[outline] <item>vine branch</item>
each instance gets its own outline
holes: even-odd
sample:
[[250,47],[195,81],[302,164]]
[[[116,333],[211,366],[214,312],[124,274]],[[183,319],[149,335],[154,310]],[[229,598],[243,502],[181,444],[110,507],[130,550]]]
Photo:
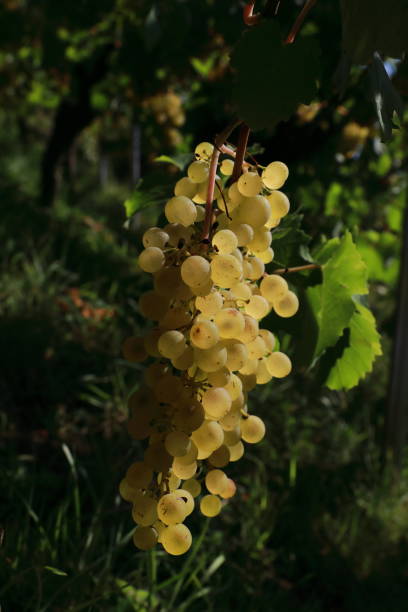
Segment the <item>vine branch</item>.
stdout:
[[231,178],[232,183],[238,180],[242,173],[242,167],[244,162],[250,129],[248,125],[242,122],[240,129],[233,170]]
[[293,43],[307,15],[313,6],[316,4],[317,0],[306,0],[306,1],[293,26],[285,40],[285,44],[289,44]]
[[279,274],[292,273],[307,270],[316,269],[320,269],[322,265],[316,264],[308,264],[306,265],[300,266],[288,268],[289,267],[283,268],[281,268],[273,271],[273,274]]
[[228,126],[219,134],[215,137],[214,148],[210,163],[207,194],[205,209],[205,213],[202,236],[202,241],[208,241],[212,222],[213,212],[213,201],[217,167],[219,158],[222,147],[234,129],[239,126],[242,122],[241,120],[237,119]]
[[253,9],[255,4],[255,0],[249,2],[244,6],[243,11],[243,17],[244,23],[248,26],[252,26],[258,24],[262,16],[260,13],[253,15]]

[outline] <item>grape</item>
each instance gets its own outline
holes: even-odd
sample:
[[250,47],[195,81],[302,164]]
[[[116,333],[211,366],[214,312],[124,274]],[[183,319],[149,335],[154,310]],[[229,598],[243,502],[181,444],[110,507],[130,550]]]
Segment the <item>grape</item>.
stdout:
[[[161,335],[162,335],[162,331],[158,329],[151,329],[147,334],[144,339],[144,346],[147,354],[153,357],[159,357],[161,356],[158,350],[158,341]],[[153,386],[152,384],[148,386]]]
[[238,338],[245,328],[245,321],[244,317],[237,309],[231,308],[223,308],[215,314],[214,320],[219,329],[219,333],[222,338]]
[[248,352],[247,347],[243,343],[236,340],[232,340],[227,342],[226,346],[227,350],[227,359],[226,366],[231,372],[239,370],[243,367],[248,358]]
[[185,227],[192,225],[195,221],[197,216],[197,211],[194,202],[189,198],[185,196],[175,196],[166,203],[165,210],[165,216],[170,223],[178,223]]
[[276,343],[274,335],[268,330],[264,329],[260,329],[259,331],[259,335],[261,336],[265,343],[267,351],[273,352],[272,351],[274,350],[275,344]]
[[242,439],[249,443],[256,443],[260,441],[264,437],[265,433],[265,426],[263,421],[258,417],[254,415],[250,415],[248,418],[244,418],[241,423],[241,431]]
[[284,297],[278,300],[273,302],[273,307],[277,315],[286,318],[293,316],[298,310],[299,306],[299,302],[297,296],[292,291],[288,291]]
[[227,359],[227,351],[225,347],[219,344],[218,344],[210,349],[203,350],[198,348],[194,349],[194,354],[196,362],[199,368],[205,372],[214,372],[225,366]]
[[160,270],[163,266],[165,261],[165,257],[163,252],[159,247],[151,246],[153,247],[148,247],[140,253],[138,260],[138,264],[143,271],[150,273],[154,273]]
[[197,470],[197,462],[195,461],[189,464],[185,464],[180,461],[178,457],[173,460],[172,468],[175,475],[182,479],[190,479],[196,474]]
[[119,485],[119,492],[121,496],[125,501],[132,502],[137,492],[137,489],[129,484],[129,483],[126,479],[122,479]]
[[156,247],[160,249],[163,249],[167,243],[169,239],[169,235],[165,231],[158,227],[152,227],[145,232],[142,239],[143,244],[145,248],[152,247]]
[[182,354],[177,357],[172,359],[171,361],[174,368],[178,369],[183,371],[189,369],[193,365],[194,361],[194,352],[191,346],[186,346],[186,347]]
[[188,168],[187,172],[189,177],[193,183],[201,183],[205,181],[208,177],[209,171],[209,167],[207,162],[199,160],[201,161],[196,161],[191,163]]
[[202,142],[196,146],[195,150],[195,154],[197,159],[201,159],[208,160],[212,155],[214,148],[214,147],[211,143],[207,142]]
[[152,479],[153,475],[153,471],[143,462],[134,462],[128,469],[126,473],[126,482],[134,488],[146,489],[149,485]]
[[230,454],[228,447],[224,444],[212,453],[208,458],[208,462],[215,467],[218,468],[226,466],[229,462]]
[[195,300],[195,304],[196,308],[202,312],[206,316],[212,316],[222,308],[223,302],[223,298],[220,292],[214,290],[207,294],[203,296],[197,296]]
[[[152,357],[143,374],[144,383],[129,396],[127,430],[134,440],[146,440],[143,460],[132,462],[119,485],[119,494],[132,505],[132,516],[137,525],[132,539],[140,550],[149,550],[159,541],[169,554],[184,554],[191,545],[191,533],[182,522],[194,509],[194,500],[201,492],[200,480],[204,477],[208,493],[200,501],[201,512],[206,516],[216,516],[222,508],[222,499],[230,499],[236,493],[236,483],[222,470],[243,456],[244,442],[253,443],[260,441],[266,433],[261,418],[248,414],[247,395],[255,386],[288,375],[291,369],[290,358],[275,349],[275,337],[268,329],[259,329],[259,321],[273,309],[279,316],[290,317],[298,310],[298,300],[281,275],[265,275],[265,265],[274,259],[271,231],[289,211],[289,199],[279,189],[287,177],[287,167],[279,161],[269,164],[260,176],[254,167],[246,171],[232,185],[214,185],[215,205],[207,241],[203,225],[209,181],[210,158],[215,150],[211,143],[200,142],[195,149],[196,160],[189,165],[187,175],[176,182],[173,196],[165,203],[164,212],[168,221],[163,228],[151,227],[144,232],[142,240],[144,248],[139,257],[140,268],[152,275],[154,290],[148,290],[139,298],[139,314],[152,322],[141,338],[134,334],[123,342],[122,355],[128,361],[138,363]],[[225,178],[233,174],[234,162],[225,158],[218,166]],[[178,102],[172,114],[172,122],[183,120]],[[163,109],[157,98],[157,114],[163,114]]]
[[146,359],[147,355],[144,345],[144,341],[143,338],[133,336],[128,338],[123,342],[122,347],[122,352],[124,359],[130,362],[134,363],[138,363],[143,361]]
[[192,434],[192,438],[198,449],[210,454],[222,445],[224,436],[222,428],[216,421],[210,421],[206,421],[196,430]]
[[234,165],[234,161],[230,159],[224,159],[221,163],[220,170],[223,175],[228,176],[232,175]]
[[229,446],[230,456],[230,462],[234,462],[237,461],[243,456],[244,452],[244,447],[241,441],[232,446]]
[[236,236],[237,240],[237,244],[239,247],[248,245],[252,240],[254,235],[254,231],[252,227],[248,224],[242,223],[238,223],[234,222],[228,227]]
[[260,359],[262,360],[259,360],[258,367],[256,371],[256,384],[265,384],[269,382],[272,378],[272,375],[267,367],[266,361],[264,359]]
[[236,249],[238,245],[238,241],[235,233],[228,229],[224,229],[215,233],[212,240],[213,245],[220,254],[229,254]]
[[290,203],[288,197],[283,193],[279,191],[274,191],[266,197],[267,198],[271,208],[271,217],[275,219],[279,219],[287,215],[289,211],[290,207]]
[[165,314],[168,308],[169,302],[157,293],[154,291],[148,291],[141,296],[139,301],[139,305],[140,311],[144,317],[157,321],[161,319]]
[[247,224],[254,228],[258,228],[264,226],[271,214],[271,208],[269,202],[266,197],[258,195],[244,199],[236,210],[236,216],[234,221],[243,224]]
[[173,525],[184,521],[186,514],[186,509],[184,501],[175,493],[169,493],[162,496],[157,504],[157,516],[165,525]]
[[151,494],[147,493],[138,493],[135,497],[132,511],[132,515],[133,519],[138,525],[145,526],[150,526],[154,523],[157,518],[157,504],[155,498]]
[[248,248],[254,252],[262,252],[269,248],[272,241],[272,236],[271,232],[262,228],[257,228],[254,232],[253,238],[248,244]]
[[271,354],[266,360],[266,365],[271,375],[278,378],[282,378],[287,376],[291,372],[292,366],[291,361],[288,356],[281,352],[278,351]]
[[270,247],[265,250],[266,251],[258,252],[257,253],[257,257],[263,262],[261,263],[267,264],[272,262],[274,258],[274,253],[273,249]]
[[180,331],[175,330],[171,330],[163,333],[160,337],[158,341],[158,349],[161,355],[170,359],[176,358],[180,356],[185,350],[186,346],[186,342],[184,336]]
[[153,548],[156,544],[158,540],[158,534],[156,530],[152,527],[148,526],[138,526],[135,530],[133,536],[133,542],[135,546],[141,550],[147,551]]
[[172,432],[168,433],[165,439],[165,447],[167,451],[171,456],[176,457],[185,456],[189,451],[191,447],[191,442],[189,436],[183,432],[177,430]]
[[208,383],[215,387],[222,387],[226,385],[229,381],[231,377],[230,371],[225,367],[214,372],[208,373],[207,377]]
[[194,508],[194,502],[193,495],[187,490],[183,488],[179,488],[174,491],[174,494],[184,502],[186,507],[186,516],[190,515],[193,512]]
[[213,469],[208,472],[205,478],[205,483],[207,490],[211,493],[215,495],[219,493],[225,487],[227,480],[227,476],[222,470],[218,469]]
[[255,172],[244,172],[239,178],[237,183],[238,189],[241,194],[246,197],[252,197],[257,195],[262,191],[263,185],[261,177]]
[[222,503],[220,499],[215,495],[205,495],[200,502],[200,509],[203,515],[209,517],[214,517],[220,513],[222,507]]
[[204,319],[197,322],[191,327],[190,334],[190,340],[193,345],[198,348],[203,349],[209,349],[213,347],[218,343],[219,339],[219,334],[217,326],[209,320]]
[[242,275],[242,266],[238,260],[231,254],[224,255],[215,255],[211,262],[211,278],[215,284],[221,287],[230,288],[240,280]]
[[164,529],[161,534],[161,542],[167,553],[174,555],[180,555],[185,553],[191,547],[192,539],[190,530],[183,524],[178,524],[176,525],[172,525]]
[[205,217],[205,210],[204,206],[201,206],[197,205],[196,208],[197,213],[196,222],[198,223],[203,221]]
[[192,181],[189,177],[182,177],[175,185],[174,192],[175,196],[183,196],[187,197],[191,199],[196,195],[197,191],[197,184]]
[[227,477],[227,481],[222,491],[218,494],[224,499],[228,499],[234,496],[236,492],[236,486],[235,482],[231,479]]
[[201,492],[201,485],[199,481],[193,478],[187,480],[183,483],[183,487],[186,491],[190,492],[193,497],[197,497]]
[[279,161],[276,161],[269,164],[263,171],[262,176],[262,180],[265,186],[269,189],[279,189],[285,182],[289,175],[289,171],[287,167],[284,163]]
[[244,200],[245,199],[243,195],[239,192],[237,181],[230,186],[228,190],[228,194],[229,200],[235,204],[235,206],[239,206]]
[[202,401],[205,412],[209,418],[217,420],[223,417],[229,410],[231,406],[231,397],[225,389],[221,387],[209,388],[203,395]]
[[259,326],[258,321],[249,315],[247,314],[243,314],[244,322],[244,328],[241,333],[237,335],[237,339],[246,344],[253,341],[258,336]]
[[253,295],[245,306],[245,311],[248,315],[253,317],[255,319],[261,319],[267,315],[270,309],[270,306],[267,300],[263,297],[259,295]]
[[262,279],[260,286],[261,294],[270,302],[278,301],[284,297],[288,291],[288,285],[285,279],[279,275],[273,274],[269,275]]
[[182,279],[188,286],[202,286],[209,282],[210,274],[210,263],[204,258],[197,255],[193,255],[184,260],[180,270]]

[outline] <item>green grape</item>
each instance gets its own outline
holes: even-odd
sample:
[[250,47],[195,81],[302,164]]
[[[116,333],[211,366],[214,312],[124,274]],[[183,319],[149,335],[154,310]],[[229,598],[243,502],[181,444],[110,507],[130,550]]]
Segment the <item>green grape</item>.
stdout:
[[215,421],[208,420],[204,422],[199,428],[192,433],[192,438],[199,451],[198,459],[201,455],[199,454],[208,452],[208,456],[223,444],[224,434],[221,426]]
[[242,384],[240,378],[234,374],[231,374],[231,376],[230,380],[224,388],[228,392],[230,396],[233,401],[237,400],[239,398],[242,391]]
[[265,251],[259,252],[257,252],[257,257],[261,260],[263,264],[267,264],[272,262],[274,258],[274,252],[272,248],[268,247]]
[[283,193],[279,191],[274,191],[266,197],[267,198],[271,207],[271,217],[280,219],[285,216],[286,216],[289,211],[290,207],[290,203],[288,197]]
[[235,483],[232,479],[228,478],[226,484],[222,490],[219,495],[224,499],[228,499],[234,496],[236,492],[236,488],[237,488]]
[[128,469],[126,473],[126,482],[134,488],[146,489],[151,482],[153,475],[153,471],[143,462],[134,462]]
[[223,387],[213,387],[204,392],[202,399],[202,403],[207,416],[211,419],[218,420],[227,414],[231,406],[231,398],[228,392]]
[[183,522],[186,516],[186,503],[174,492],[163,495],[159,500],[157,504],[157,516],[165,525],[172,525]]
[[[208,457],[208,462],[213,466],[217,468],[225,467],[229,462],[230,457],[230,453],[227,445],[223,444]],[[223,434],[225,438],[225,436],[226,432]]]
[[234,221],[243,224],[247,224],[255,229],[264,226],[270,217],[271,211],[270,203],[266,197],[259,195],[257,195],[252,197],[244,198],[234,213]]
[[220,337],[227,339],[238,338],[245,328],[245,320],[240,311],[234,308],[223,308],[215,314],[214,320],[219,330]]
[[219,514],[222,508],[222,503],[220,499],[215,495],[205,495],[200,502],[200,509],[203,515],[209,517],[213,517]]
[[230,159],[224,159],[221,163],[220,170],[223,175],[228,176],[232,175],[234,165],[234,161]]
[[178,496],[185,504],[186,516],[188,516],[193,512],[194,508],[194,499],[192,494],[187,490],[183,487],[184,488],[179,488],[174,491],[174,494]]
[[246,314],[247,314],[255,319],[259,320],[263,318],[267,315],[270,310],[270,306],[267,300],[263,297],[259,295],[253,295],[245,306],[245,310]]
[[246,346],[241,342],[237,340],[230,340],[226,341],[227,355],[227,359],[226,366],[231,372],[239,370],[242,368],[248,359],[248,351]]
[[142,493],[140,492],[134,497],[133,502],[132,516],[134,521],[139,525],[144,526],[151,526],[157,519],[157,503],[155,498],[149,493]]
[[224,255],[215,255],[211,262],[211,278],[214,283],[220,287],[229,288],[238,282],[239,282],[242,276],[242,264],[231,254]]
[[196,207],[193,201],[185,196],[175,196],[168,201],[165,206],[165,215],[169,223],[179,223],[185,227],[189,227],[195,222],[197,215]]
[[207,180],[209,172],[209,167],[207,162],[201,160],[193,162],[189,165],[187,172],[188,176],[192,182],[197,183],[201,183]]
[[190,465],[195,461],[196,461],[198,454],[198,450],[194,442],[190,439],[190,444],[189,449],[186,454],[177,457],[178,459],[178,464],[183,465]]
[[[224,438],[225,446],[227,446],[229,455],[230,455],[230,451],[228,447],[230,447],[238,443],[241,439],[241,433],[240,428],[237,424],[233,429],[224,431]],[[223,467],[221,466],[216,466],[219,467]]]
[[124,479],[122,479],[119,485],[119,492],[121,496],[125,501],[132,502],[138,491],[137,488],[133,487],[129,482],[128,480]]
[[193,255],[185,259],[180,269],[181,273],[181,277],[188,286],[202,286],[207,284],[210,279],[210,264],[205,258],[197,255]]
[[256,196],[262,191],[263,185],[261,177],[255,172],[245,172],[239,177],[237,186],[239,191],[243,196],[247,197],[251,197]]
[[281,352],[277,351],[278,352],[273,352],[270,356],[266,358],[266,365],[271,375],[278,378],[282,378],[287,376],[292,370],[292,366],[290,358],[285,354]]
[[189,464],[185,464],[179,460],[182,459],[176,457],[173,461],[172,468],[174,473],[180,478],[184,480],[192,478],[196,474],[198,466],[196,461],[194,461]]
[[165,257],[163,252],[160,248],[152,246],[153,247],[148,247],[139,254],[138,263],[141,269],[144,271],[152,274],[160,270],[164,265],[165,261]]
[[143,235],[142,241],[145,248],[152,247],[156,247],[162,250],[165,247],[169,240],[169,235],[162,229],[158,227],[152,227],[147,230]]
[[242,438],[245,442],[252,443],[256,443],[263,439],[265,432],[265,425],[263,421],[258,417],[254,415],[251,415],[246,418],[242,419],[241,426],[241,432]]
[[283,186],[289,175],[289,171],[287,167],[284,163],[279,161],[276,161],[269,164],[263,171],[262,176],[262,180],[265,186],[269,189],[278,189]]
[[224,387],[230,380],[231,376],[231,372],[225,366],[217,371],[208,373],[207,376],[208,383],[214,387]]
[[197,296],[195,300],[195,305],[197,309],[201,311],[203,315],[207,316],[211,316],[215,314],[222,308],[223,304],[223,298],[220,292],[214,290],[203,296]]
[[189,492],[194,498],[199,496],[201,492],[201,486],[200,482],[196,479],[192,478],[190,478],[183,483],[183,489]]
[[196,362],[199,368],[205,372],[214,372],[220,369],[225,366],[227,359],[227,351],[225,347],[219,344],[209,349],[203,350],[198,348],[194,349],[194,354]]
[[197,184],[192,181],[189,177],[182,177],[175,185],[174,192],[175,196],[183,196],[187,197],[191,199],[196,195],[197,191]]
[[279,275],[275,274],[271,274],[273,275],[268,275],[263,278],[260,284],[261,295],[269,301],[273,303],[273,302],[281,300],[288,292],[288,285],[285,279]]
[[191,447],[191,442],[189,436],[183,432],[175,430],[167,434],[165,441],[165,447],[167,451],[170,455],[174,457],[178,457],[185,456],[189,451]]
[[236,249],[238,245],[238,241],[237,237],[234,232],[228,229],[224,229],[219,231],[214,234],[212,241],[213,245],[220,254],[229,254]]
[[144,342],[143,338],[133,336],[128,338],[123,342],[122,347],[122,354],[124,359],[130,362],[135,363],[139,363],[145,360],[147,356],[147,354],[144,346]]
[[217,326],[209,320],[202,319],[202,320],[195,322],[190,331],[190,340],[193,346],[202,349],[209,349],[213,347],[218,343],[219,339],[219,334]]
[[133,536],[133,542],[135,546],[141,550],[147,551],[151,549],[155,546],[158,541],[158,534],[154,527],[146,526],[138,526],[135,530]]
[[194,361],[194,352],[191,346],[186,346],[185,350],[177,357],[172,359],[171,361],[174,368],[178,369],[183,371],[189,369],[193,365]]
[[167,358],[171,359],[179,357],[186,349],[186,343],[184,335],[180,332],[176,330],[171,330],[163,333],[160,337],[158,341],[158,349],[161,355]]
[[277,300],[273,302],[273,308],[277,315],[284,318],[287,318],[295,315],[298,310],[299,306],[299,302],[297,296],[292,291],[288,291],[283,298]]
[[260,361],[259,359],[258,367],[256,371],[256,383],[259,384],[265,384],[269,382],[272,378],[272,375],[269,370],[267,366],[266,361],[265,359],[261,359]]
[[254,234],[254,230],[249,224],[241,223],[234,222],[230,224],[229,229],[231,231],[236,235],[237,241],[237,246],[240,247],[248,245],[252,241]]
[[273,352],[275,345],[276,341],[274,335],[268,330],[264,329],[260,329],[259,331],[259,335],[261,336],[265,343],[267,351]]
[[241,441],[232,446],[229,446],[230,456],[230,462],[234,462],[237,461],[243,456],[244,452],[244,447]]
[[174,555],[181,555],[188,551],[191,546],[192,538],[190,530],[183,524],[175,524],[177,525],[172,525],[164,529],[161,534],[161,542],[167,553]]
[[227,476],[222,470],[218,469],[214,469],[209,471],[206,475],[205,479],[205,483],[207,490],[211,493],[215,495],[219,493],[225,487],[227,480]]
[[271,232],[262,228],[257,228],[254,233],[252,240],[248,243],[248,247],[251,251],[256,252],[260,252],[264,251],[269,248],[272,241],[272,236]]
[[237,182],[235,182],[229,187],[228,192],[228,194],[229,200],[235,204],[235,206],[239,206],[244,200],[244,196],[240,193]]
[[252,342],[258,335],[259,330],[259,326],[258,321],[254,318],[247,314],[243,314],[244,320],[244,328],[242,332],[236,338],[245,344]]
[[212,155],[214,148],[214,147],[211,143],[207,142],[201,142],[196,146],[195,151],[195,155],[197,159],[199,159],[208,160]]

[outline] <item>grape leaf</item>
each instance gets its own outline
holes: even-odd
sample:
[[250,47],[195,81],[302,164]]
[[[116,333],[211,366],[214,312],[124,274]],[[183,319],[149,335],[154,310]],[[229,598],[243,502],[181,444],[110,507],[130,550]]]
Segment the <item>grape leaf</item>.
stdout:
[[368,68],[368,72],[370,79],[371,93],[377,116],[383,136],[384,143],[392,139],[392,128],[399,128],[393,123],[394,113],[396,113],[402,123],[403,119],[403,103],[399,94],[395,89],[386,71],[380,56],[376,51],[373,56],[373,60]]
[[346,328],[355,310],[353,296],[367,294],[367,269],[349,232],[342,238],[335,238],[329,241],[313,254],[316,261],[321,264],[323,282],[319,285],[308,288],[306,292],[308,301],[319,328],[314,355],[315,360],[329,347],[333,346]]
[[330,372],[325,384],[331,389],[336,390],[344,389],[346,390],[355,386],[365,375],[371,371],[375,357],[382,354],[380,340],[380,336],[376,329],[375,319],[370,310],[356,301],[355,306],[355,310],[349,322],[349,336],[348,345],[344,350],[341,356],[335,363]]
[[140,181],[136,188],[130,196],[123,204],[125,208],[127,218],[131,217],[140,210],[152,206],[162,204],[165,202],[165,186],[156,186],[148,188],[142,188],[142,181]]
[[357,64],[369,64],[375,51],[391,57],[398,58],[408,49],[408,39],[406,34],[408,27],[408,4],[407,0],[351,0],[341,0],[342,28],[342,46],[350,60]]
[[233,88],[233,101],[239,116],[253,129],[273,128],[280,121],[289,119],[300,103],[309,104],[317,93],[316,83],[320,70],[318,44],[314,38],[299,38],[292,44],[283,44],[283,37],[277,22],[268,20],[246,31],[238,42],[231,55],[231,66],[235,73],[235,84]]
[[304,250],[311,239],[301,228],[303,215],[293,214],[282,219],[282,223],[273,231],[273,242],[272,246],[275,256],[275,263],[279,266],[289,267],[302,264],[304,259],[303,252],[308,253]]

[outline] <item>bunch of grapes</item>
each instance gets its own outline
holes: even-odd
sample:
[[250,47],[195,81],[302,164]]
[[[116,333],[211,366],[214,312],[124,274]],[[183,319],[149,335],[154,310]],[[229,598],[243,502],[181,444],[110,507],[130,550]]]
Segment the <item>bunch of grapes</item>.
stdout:
[[153,324],[144,337],[130,337],[123,343],[123,356],[131,362],[148,361],[142,386],[130,396],[128,430],[134,440],[148,440],[143,459],[132,464],[120,484],[120,494],[133,505],[132,515],[135,522],[134,544],[145,551],[159,542],[169,554],[184,554],[191,547],[192,536],[184,521],[193,510],[198,497],[201,514],[210,517],[216,516],[236,491],[236,484],[224,471],[227,465],[240,459],[244,453],[244,443],[255,444],[266,435],[263,420],[248,412],[247,395],[256,385],[287,376],[291,370],[291,360],[276,348],[274,335],[258,323],[272,310],[282,317],[290,317],[298,311],[298,299],[281,275],[265,273],[265,265],[273,260],[271,231],[289,211],[289,200],[280,190],[288,175],[288,168],[281,162],[273,162],[264,168],[245,164],[245,171],[236,182],[231,182],[234,163],[228,156],[218,165],[222,180],[217,175],[209,235],[204,240],[205,208],[213,144],[203,142],[195,148],[196,159],[188,167],[187,175],[176,183],[173,196],[165,205],[166,226],[148,228],[143,237],[144,248],[139,257],[139,267],[153,276],[153,289],[143,294],[139,302],[140,313]]

